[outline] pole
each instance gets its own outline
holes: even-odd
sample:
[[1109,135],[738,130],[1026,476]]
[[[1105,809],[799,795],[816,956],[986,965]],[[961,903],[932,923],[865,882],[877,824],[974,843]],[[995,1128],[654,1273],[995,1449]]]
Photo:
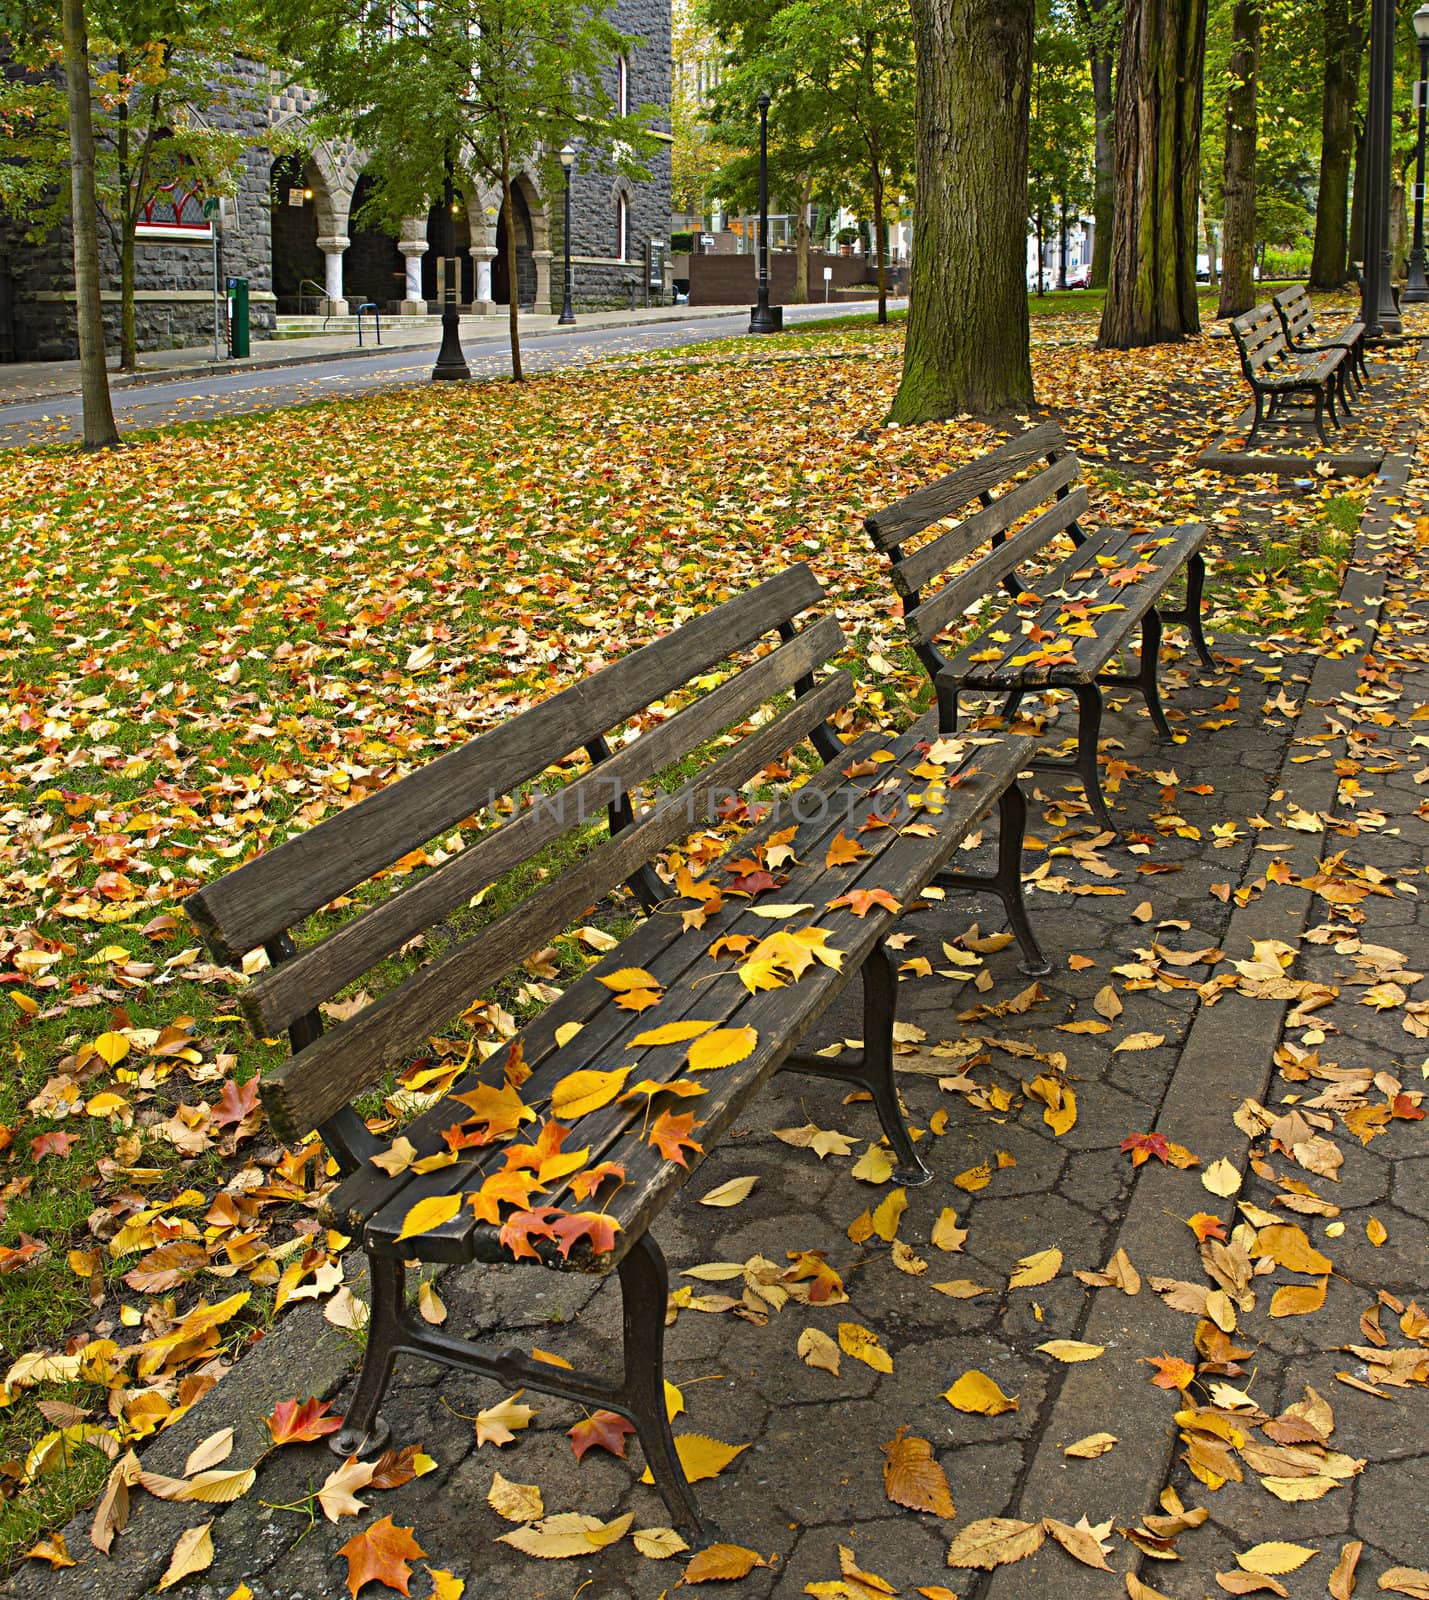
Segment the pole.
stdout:
[[1367,339],[1380,340],[1386,331],[1382,321],[1383,250],[1388,237],[1386,232],[1388,192],[1387,176],[1388,150],[1385,134],[1383,60],[1390,52],[1395,0],[1371,0],[1370,55],[1362,173],[1357,173],[1357,182],[1363,181],[1361,260],[1361,321],[1365,324]]
[[1416,88],[1418,117],[1413,242],[1410,256],[1407,283],[1401,297],[1402,302],[1415,303],[1429,301],[1429,284],[1425,271],[1424,209],[1426,138],[1426,99],[1429,95],[1429,39],[1420,39],[1419,44],[1419,76]]
[[564,183],[564,281],[563,304],[557,325],[574,325],[576,320],[573,308],[573,289],[571,251],[572,203],[570,165],[563,165]]
[[770,98],[767,92],[761,92],[757,101],[760,118],[759,193],[758,275],[757,305],[753,308],[748,332],[758,334],[778,332],[779,325],[772,314],[769,301],[768,212],[767,120]]
[[1393,144],[1393,113],[1397,0],[1387,0],[1384,9],[1383,46],[1380,60],[1381,80],[1380,113],[1381,117],[1380,180],[1382,197],[1380,225],[1381,272],[1379,321],[1385,335],[1396,336],[1402,333],[1402,323],[1393,291],[1391,237],[1389,209],[1392,190],[1390,181]]
[[442,341],[431,376],[432,381],[457,381],[470,379],[471,375],[461,347],[458,304],[459,284],[452,281],[448,270],[455,256],[455,230],[453,218],[454,192],[451,161],[448,155],[444,171],[441,240],[445,266],[439,265],[439,280],[441,289]]

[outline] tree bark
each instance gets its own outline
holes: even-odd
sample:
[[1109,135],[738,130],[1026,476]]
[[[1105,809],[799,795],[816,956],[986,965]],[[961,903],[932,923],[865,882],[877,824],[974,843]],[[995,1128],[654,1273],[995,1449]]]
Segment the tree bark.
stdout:
[[1116,91],[1116,198],[1110,269],[1099,342],[1102,347],[1123,349],[1178,340],[1200,329],[1194,272],[1207,0],[1126,0]]
[[1255,301],[1254,268],[1256,233],[1255,174],[1261,19],[1257,0],[1236,0],[1232,17],[1232,35],[1225,112],[1225,144],[1223,170],[1224,200],[1221,279],[1218,316],[1231,317],[1250,310]]
[[519,328],[519,289],[517,272],[516,223],[508,142],[504,132],[501,139],[501,182],[506,221],[506,253],[508,284],[508,319],[513,382],[523,382],[523,374]]
[[71,164],[71,204],[77,329],[80,354],[84,447],[101,448],[118,444],[119,436],[113,414],[106,367],[99,260],[98,221],[87,30],[83,0],[62,0],[62,32]]
[[884,221],[884,175],[876,160],[871,172],[874,244],[876,255],[876,278],[878,294],[877,321],[879,325],[887,325],[887,294],[886,243]]
[[808,221],[808,211],[811,203],[813,187],[813,177],[805,177],[800,184],[795,230],[795,281],[793,304],[803,304],[809,301],[810,232]]
[[1033,0],[913,0],[917,68],[916,163],[919,176],[912,254],[911,302],[901,383],[890,418],[906,424],[968,412],[993,413],[1024,409],[1033,403],[1025,272],[1028,123]]
[[1351,251],[1351,235],[1347,226],[1350,170],[1361,53],[1363,49],[1362,0],[1323,0],[1324,52],[1325,63],[1322,111],[1321,156],[1314,239],[1309,285],[1313,289],[1335,289],[1348,282],[1348,261]]

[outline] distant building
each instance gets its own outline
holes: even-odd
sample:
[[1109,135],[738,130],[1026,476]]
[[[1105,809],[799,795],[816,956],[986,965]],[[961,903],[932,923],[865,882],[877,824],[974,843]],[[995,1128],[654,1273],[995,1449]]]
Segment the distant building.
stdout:
[[[389,313],[436,314],[440,209],[405,219],[398,235],[353,221],[372,179],[363,152],[347,143],[318,142],[306,156],[274,155],[262,145],[273,136],[301,131],[315,101],[307,90],[286,88],[269,92],[267,68],[240,61],[233,70],[248,79],[247,109],[211,115],[213,124],[239,128],[253,137],[221,234],[221,273],[248,279],[254,331],[273,331],[280,318],[344,313],[370,301]],[[653,130],[664,137],[645,181],[577,171],[572,173],[572,259],[577,305],[623,304],[646,291],[644,268],[649,241],[668,242],[670,227],[671,0],[615,0],[610,15],[620,30],[643,41],[612,68],[609,88],[618,105],[660,107]],[[213,338],[215,258],[213,231],[199,195],[179,183],[155,192],[136,245],[136,320],[140,349],[203,344]],[[66,221],[38,245],[25,241],[22,220],[0,216],[0,360],[52,359],[76,356],[70,229]],[[562,198],[559,181],[527,168],[515,180],[516,296],[521,307],[544,311],[561,306]],[[459,303],[472,312],[494,311],[511,300],[505,245],[509,221],[497,190],[461,196],[455,223]],[[119,304],[118,257],[101,228],[106,329],[117,347]]]

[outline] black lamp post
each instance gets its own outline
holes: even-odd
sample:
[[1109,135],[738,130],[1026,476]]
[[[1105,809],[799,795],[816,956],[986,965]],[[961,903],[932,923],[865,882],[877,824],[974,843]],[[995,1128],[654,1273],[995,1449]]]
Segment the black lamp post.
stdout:
[[569,141],[559,152],[564,178],[564,286],[562,311],[558,319],[559,326],[574,325],[576,320],[573,308],[573,285],[571,255],[571,178],[576,151]]
[[1362,240],[1361,315],[1371,343],[1402,331],[1393,299],[1390,272],[1388,212],[1390,183],[1390,122],[1392,110],[1396,0],[1371,0],[1368,89],[1362,166],[1365,172]]
[[1413,244],[1409,260],[1407,283],[1401,297],[1402,302],[1417,303],[1429,301],[1429,282],[1426,278],[1426,259],[1424,233],[1424,214],[1426,119],[1426,98],[1429,94],[1429,4],[1424,4],[1414,13],[1413,23],[1419,46],[1419,71],[1416,93],[1418,120]]
[[445,162],[442,211],[443,219],[441,248],[445,264],[439,272],[439,285],[441,290],[442,340],[431,377],[433,381],[469,380],[471,375],[461,347],[459,326],[460,316],[458,308],[459,284],[451,281],[449,269],[455,257],[454,191],[450,158]]
[[757,304],[753,307],[748,331],[753,334],[773,333],[782,329],[782,315],[771,308],[769,298],[768,185],[767,156],[767,117],[771,101],[768,92],[761,92],[757,100],[760,117],[758,276]]

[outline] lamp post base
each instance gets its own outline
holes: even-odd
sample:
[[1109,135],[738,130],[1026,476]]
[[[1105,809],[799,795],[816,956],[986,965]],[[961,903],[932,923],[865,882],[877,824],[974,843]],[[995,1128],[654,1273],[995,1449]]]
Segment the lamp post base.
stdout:
[[1425,251],[1421,248],[1412,251],[1409,260],[1406,284],[1400,295],[1401,303],[1420,303],[1429,302],[1429,277],[1426,277],[1426,260]]
[[470,380],[471,374],[461,347],[459,327],[460,319],[458,313],[453,309],[444,312],[442,320],[443,332],[442,341],[431,376],[432,381],[459,381]]
[[751,316],[748,332],[752,334],[769,334],[783,331],[783,306],[754,305],[751,309]]
[[556,326],[569,326],[576,324],[576,318],[571,303],[568,299],[563,306]]

